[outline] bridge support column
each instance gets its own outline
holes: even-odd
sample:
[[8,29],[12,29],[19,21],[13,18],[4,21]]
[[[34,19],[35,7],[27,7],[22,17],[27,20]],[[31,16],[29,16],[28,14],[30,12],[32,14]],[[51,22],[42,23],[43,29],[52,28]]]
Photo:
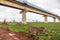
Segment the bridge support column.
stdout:
[[59,21],[60,23],[60,18]]
[[56,22],[56,17],[53,17],[53,22]]
[[60,23],[60,19],[58,17],[58,19]]
[[60,20],[59,21],[60,23]]
[[27,24],[26,21],[26,13],[27,11],[26,10],[22,10],[20,13],[22,14],[22,24]]
[[49,16],[45,15],[44,16],[44,23],[48,23],[47,17]]

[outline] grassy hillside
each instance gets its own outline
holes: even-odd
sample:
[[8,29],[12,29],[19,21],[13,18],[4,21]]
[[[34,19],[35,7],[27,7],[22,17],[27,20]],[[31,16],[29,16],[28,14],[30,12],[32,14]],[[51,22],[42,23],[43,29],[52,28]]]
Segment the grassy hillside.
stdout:
[[[36,23],[38,22],[33,23],[29,23],[25,25],[18,25],[14,22],[15,23],[10,23],[9,29],[12,31],[18,32],[22,31],[28,33],[28,26],[32,26],[40,28],[38,27],[46,27],[49,34],[47,37],[45,34],[41,33],[39,36],[41,40],[60,40],[60,23]],[[4,24],[0,24],[5,28],[6,28],[6,25]]]

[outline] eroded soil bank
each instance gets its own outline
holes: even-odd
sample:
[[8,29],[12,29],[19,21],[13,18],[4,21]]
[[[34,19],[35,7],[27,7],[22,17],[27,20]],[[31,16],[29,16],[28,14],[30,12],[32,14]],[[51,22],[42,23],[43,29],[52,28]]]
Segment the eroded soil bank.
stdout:
[[[15,32],[9,31],[1,27],[0,28],[0,40],[35,40],[33,36],[32,38],[30,35],[23,32]],[[37,39],[36,38],[36,40],[37,40]]]

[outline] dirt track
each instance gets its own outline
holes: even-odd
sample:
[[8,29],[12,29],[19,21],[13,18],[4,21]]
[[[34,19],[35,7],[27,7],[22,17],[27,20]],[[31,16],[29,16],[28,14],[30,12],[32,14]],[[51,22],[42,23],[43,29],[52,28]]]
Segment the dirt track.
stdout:
[[29,36],[30,36],[29,34],[28,36],[25,34],[27,33],[21,32],[17,32],[19,33],[9,31],[0,27],[0,40],[36,40],[32,38],[34,37],[27,37]]

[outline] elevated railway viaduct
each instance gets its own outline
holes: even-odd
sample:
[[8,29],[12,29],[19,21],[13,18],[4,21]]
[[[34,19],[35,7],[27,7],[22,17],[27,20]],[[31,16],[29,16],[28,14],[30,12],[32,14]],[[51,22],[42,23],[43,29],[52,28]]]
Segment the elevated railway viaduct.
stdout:
[[48,22],[47,17],[51,17],[55,20],[53,21],[56,22],[56,17],[59,21],[60,23],[60,17],[57,15],[53,14],[49,12],[46,12],[46,11],[35,8],[24,3],[19,2],[15,0],[0,0],[0,5],[1,5],[13,8],[18,9],[23,11],[19,12],[22,14],[22,23],[26,23],[26,13],[28,12],[32,12],[43,15],[45,20],[44,22],[47,23]]

